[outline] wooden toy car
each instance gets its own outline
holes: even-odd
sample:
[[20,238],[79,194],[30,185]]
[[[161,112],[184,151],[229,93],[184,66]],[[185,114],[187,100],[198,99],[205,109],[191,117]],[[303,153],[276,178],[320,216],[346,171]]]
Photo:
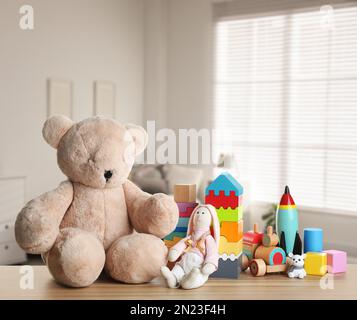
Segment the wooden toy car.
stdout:
[[284,250],[278,246],[278,238],[271,226],[268,227],[266,234],[259,232],[257,223],[254,226],[254,230],[246,232],[243,237],[243,249],[242,270],[249,268],[252,275],[255,276],[262,276],[268,273],[287,272],[286,255]]

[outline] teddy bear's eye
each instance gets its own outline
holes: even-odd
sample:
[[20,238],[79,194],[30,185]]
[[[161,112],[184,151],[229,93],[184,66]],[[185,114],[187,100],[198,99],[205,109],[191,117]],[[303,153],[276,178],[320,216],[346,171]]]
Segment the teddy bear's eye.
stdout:
[[196,214],[197,214],[198,216],[199,212],[198,210]]

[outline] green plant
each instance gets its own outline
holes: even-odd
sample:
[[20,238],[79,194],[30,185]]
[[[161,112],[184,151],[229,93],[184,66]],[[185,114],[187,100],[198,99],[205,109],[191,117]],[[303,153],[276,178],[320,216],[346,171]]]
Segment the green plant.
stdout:
[[265,221],[265,230],[267,226],[272,226],[275,233],[276,229],[276,217],[277,205],[275,204],[270,204],[267,209],[266,214],[265,212],[262,216],[262,220]]

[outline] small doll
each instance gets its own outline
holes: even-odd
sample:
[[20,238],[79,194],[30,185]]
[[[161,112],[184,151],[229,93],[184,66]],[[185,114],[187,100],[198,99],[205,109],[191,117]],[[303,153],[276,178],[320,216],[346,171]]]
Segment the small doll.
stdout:
[[[170,262],[174,262],[181,258],[175,265],[172,270],[165,266],[161,267],[161,274],[165,279],[169,288],[176,288],[180,286],[184,289],[193,289],[202,286],[208,279],[209,275],[216,271],[218,267],[218,250],[220,234],[220,225],[215,208],[211,205],[199,205],[194,210],[189,220],[187,232],[187,236],[181,240],[169,250],[168,259]],[[211,224],[213,236],[211,234]]]

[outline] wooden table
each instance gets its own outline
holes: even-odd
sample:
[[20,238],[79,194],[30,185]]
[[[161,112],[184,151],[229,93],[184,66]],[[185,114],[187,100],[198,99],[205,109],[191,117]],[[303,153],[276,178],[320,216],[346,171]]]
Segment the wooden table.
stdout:
[[210,279],[206,285],[196,290],[169,289],[164,286],[159,278],[148,284],[136,285],[128,285],[114,282],[104,277],[100,279],[90,287],[77,289],[63,287],[55,282],[45,266],[33,266],[34,290],[24,290],[20,288],[20,266],[0,266],[0,299],[136,299],[180,299],[184,300],[205,299],[307,299],[357,299],[357,265],[348,265],[348,273],[335,275],[333,281],[334,289],[320,289],[320,277],[308,276],[304,279],[289,279],[286,275],[272,274],[257,278],[253,277],[248,273],[243,273],[239,280]]

